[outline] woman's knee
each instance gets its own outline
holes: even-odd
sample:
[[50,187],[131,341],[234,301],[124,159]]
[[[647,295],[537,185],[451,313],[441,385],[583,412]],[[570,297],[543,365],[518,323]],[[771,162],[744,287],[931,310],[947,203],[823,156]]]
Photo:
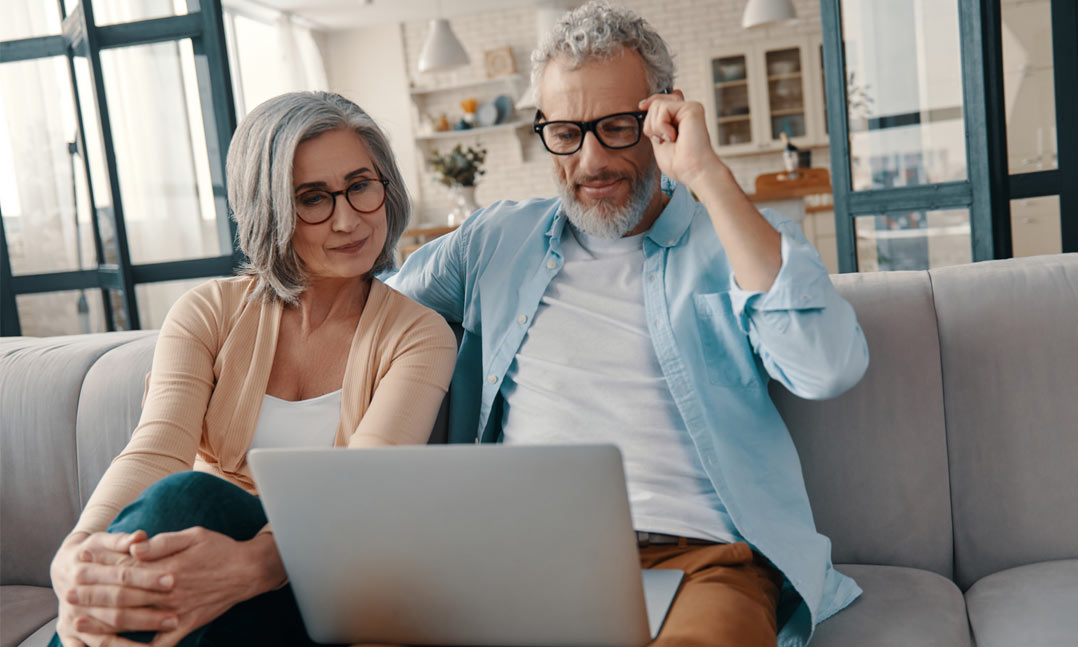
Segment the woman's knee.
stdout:
[[133,532],[141,529],[151,536],[163,532],[177,531],[196,526],[202,526],[238,539],[250,539],[266,522],[265,514],[258,499],[232,483],[212,475],[193,470],[169,475],[150,486],[133,502],[121,511],[109,528],[109,532]]

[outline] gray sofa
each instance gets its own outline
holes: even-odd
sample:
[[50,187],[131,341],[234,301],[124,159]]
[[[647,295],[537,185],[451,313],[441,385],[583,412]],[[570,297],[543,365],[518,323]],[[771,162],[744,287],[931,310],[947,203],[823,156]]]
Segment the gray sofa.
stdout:
[[[857,311],[873,357],[863,382],[842,397],[826,402],[801,401],[776,387],[773,393],[797,443],[818,527],[833,540],[833,557],[840,570],[856,578],[866,593],[848,609],[820,626],[813,646],[1078,646],[1078,254],[992,262],[929,271],[835,276],[834,282]],[[136,422],[155,337],[150,331],[39,339],[0,339],[0,579],[2,598],[0,645],[44,645],[52,630],[55,602],[49,587],[48,561],[112,457],[121,449]]]

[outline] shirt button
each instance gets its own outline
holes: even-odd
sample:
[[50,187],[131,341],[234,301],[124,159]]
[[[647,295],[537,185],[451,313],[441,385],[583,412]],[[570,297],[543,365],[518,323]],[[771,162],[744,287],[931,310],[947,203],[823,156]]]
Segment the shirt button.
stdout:
[[673,246],[675,244],[676,240],[672,239],[667,242],[668,247],[669,246]]
[[557,263],[553,260],[549,260],[546,265],[548,269],[555,269],[557,265]]
[[804,295],[799,299],[803,302],[808,302],[810,299],[811,298],[807,295]]
[[522,314],[518,318],[518,323],[523,324],[527,323],[527,316]]
[[494,375],[489,375],[487,379],[488,383],[491,384],[495,384],[497,381],[497,377]]

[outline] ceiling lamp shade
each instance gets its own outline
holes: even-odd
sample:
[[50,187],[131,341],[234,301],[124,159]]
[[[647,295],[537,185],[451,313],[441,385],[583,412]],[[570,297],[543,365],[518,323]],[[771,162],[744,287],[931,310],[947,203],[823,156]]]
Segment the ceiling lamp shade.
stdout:
[[469,58],[458,38],[454,34],[446,18],[438,18],[431,21],[427,38],[421,51],[418,63],[419,72],[442,70],[469,64]]
[[743,28],[755,27],[777,22],[781,22],[796,19],[796,14],[792,0],[748,0],[743,16],[742,24]]

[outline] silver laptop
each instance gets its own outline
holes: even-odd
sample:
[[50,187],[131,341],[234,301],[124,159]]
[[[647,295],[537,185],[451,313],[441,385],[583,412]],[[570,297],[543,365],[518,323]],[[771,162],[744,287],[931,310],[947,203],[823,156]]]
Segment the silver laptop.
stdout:
[[534,647],[641,646],[657,635],[682,579],[682,571],[641,570],[631,521],[620,452],[613,446],[482,446],[451,445],[364,449],[254,449],[248,458],[308,633],[315,641],[327,643],[365,642],[420,645],[529,646]]

